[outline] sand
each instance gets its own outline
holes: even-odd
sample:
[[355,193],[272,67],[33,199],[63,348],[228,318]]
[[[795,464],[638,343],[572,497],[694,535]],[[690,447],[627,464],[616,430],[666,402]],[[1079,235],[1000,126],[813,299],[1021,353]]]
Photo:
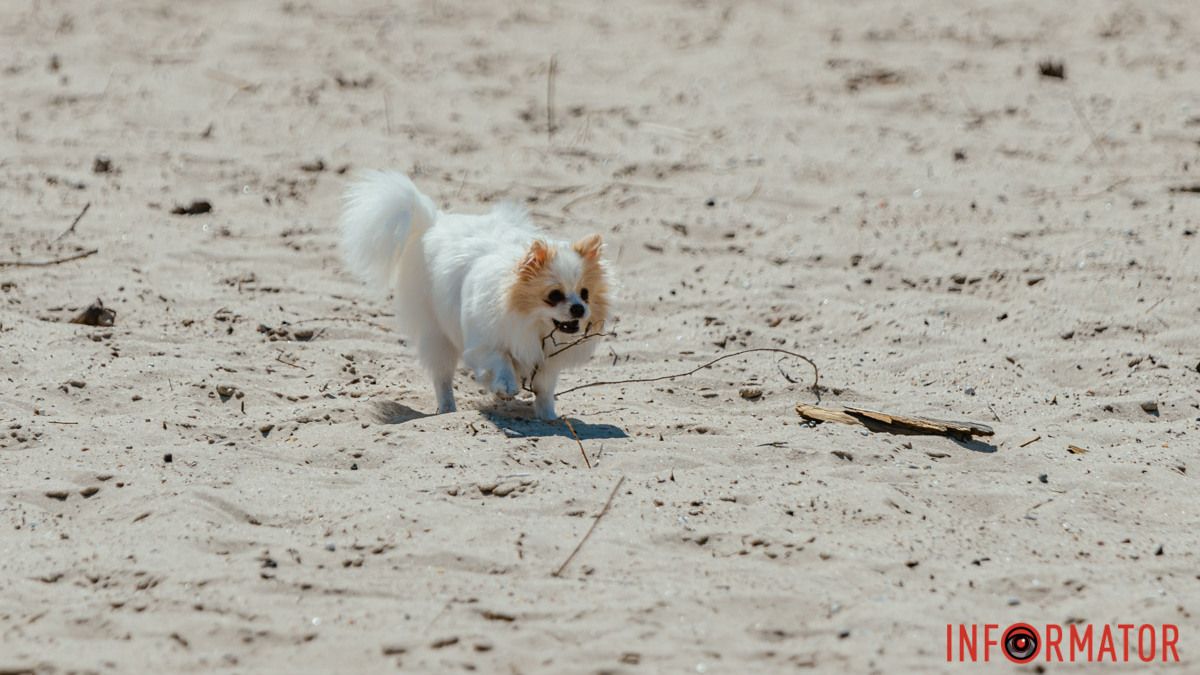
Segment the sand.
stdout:
[[[114,2],[5,2],[0,18],[0,261],[48,261],[96,249],[94,255],[43,267],[0,266],[0,671],[71,672],[965,672],[944,662],[946,623],[1179,623],[1184,673],[1200,652],[1196,490],[1200,387],[1200,194],[1172,189],[1200,185],[1199,17],[1189,2],[1129,3],[534,3]],[[439,416],[412,349],[390,327],[390,308],[342,270],[335,245],[339,195],[354,170],[405,169],[444,208],[479,213],[501,198],[526,202],[538,222],[563,239],[600,231],[623,284],[614,335],[562,385],[675,373],[743,347],[776,347],[807,354],[821,367],[821,402],[991,424],[995,436],[968,442],[802,423],[794,405],[816,402],[805,363],[759,352],[672,382],[595,387],[560,397],[593,467],[565,427],[533,422],[528,402],[495,405],[464,373],[458,378],[459,413]],[[98,297],[117,314],[111,328],[66,322]],[[561,577],[553,577],[623,476],[610,508]],[[1043,59],[1063,62],[1066,79],[1041,76]],[[548,72],[554,59],[552,127],[548,128]],[[211,212],[174,215],[200,199]]]

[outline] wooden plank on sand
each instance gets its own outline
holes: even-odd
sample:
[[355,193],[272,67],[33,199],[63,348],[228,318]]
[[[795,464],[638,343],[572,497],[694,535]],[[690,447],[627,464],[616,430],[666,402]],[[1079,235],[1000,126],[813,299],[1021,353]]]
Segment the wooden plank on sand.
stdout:
[[954,437],[991,436],[995,431],[988,425],[974,422],[953,421],[922,417],[898,415],[849,406],[837,407],[825,407],[803,404],[798,404],[795,409],[804,418],[820,422],[835,422],[843,424],[864,426],[871,430],[900,434],[914,434],[941,435]]

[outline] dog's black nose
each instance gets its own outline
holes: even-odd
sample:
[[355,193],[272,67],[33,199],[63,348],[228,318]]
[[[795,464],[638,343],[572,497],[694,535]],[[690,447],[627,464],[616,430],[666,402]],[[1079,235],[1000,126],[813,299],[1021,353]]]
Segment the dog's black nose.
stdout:
[[571,316],[577,318],[583,317],[586,310],[583,304],[576,303],[570,306],[570,310]]

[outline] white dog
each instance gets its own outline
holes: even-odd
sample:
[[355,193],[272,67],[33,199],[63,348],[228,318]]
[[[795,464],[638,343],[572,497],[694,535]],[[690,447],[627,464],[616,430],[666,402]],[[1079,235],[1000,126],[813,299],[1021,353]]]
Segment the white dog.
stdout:
[[594,353],[594,340],[584,339],[564,350],[566,344],[603,331],[609,310],[609,272],[601,257],[601,237],[595,234],[572,243],[547,239],[519,206],[504,203],[485,215],[444,214],[400,172],[369,172],[347,189],[341,224],[343,252],[350,270],[383,291],[394,291],[397,316],[403,329],[415,342],[421,361],[431,373],[439,413],[454,412],[453,375],[460,357],[484,386],[502,398],[514,397],[525,383],[535,392],[535,412],[540,419],[555,419],[555,391],[558,374],[564,368],[582,364]]

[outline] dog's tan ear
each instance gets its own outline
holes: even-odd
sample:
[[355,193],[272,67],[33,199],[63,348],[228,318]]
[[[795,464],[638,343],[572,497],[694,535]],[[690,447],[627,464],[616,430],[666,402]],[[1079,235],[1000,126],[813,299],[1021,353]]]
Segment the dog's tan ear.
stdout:
[[573,244],[573,250],[586,260],[598,260],[602,243],[600,234],[592,234],[581,239]]
[[522,261],[518,269],[518,275],[521,279],[526,280],[532,279],[540,273],[552,256],[552,251],[544,241],[540,240],[534,240]]

